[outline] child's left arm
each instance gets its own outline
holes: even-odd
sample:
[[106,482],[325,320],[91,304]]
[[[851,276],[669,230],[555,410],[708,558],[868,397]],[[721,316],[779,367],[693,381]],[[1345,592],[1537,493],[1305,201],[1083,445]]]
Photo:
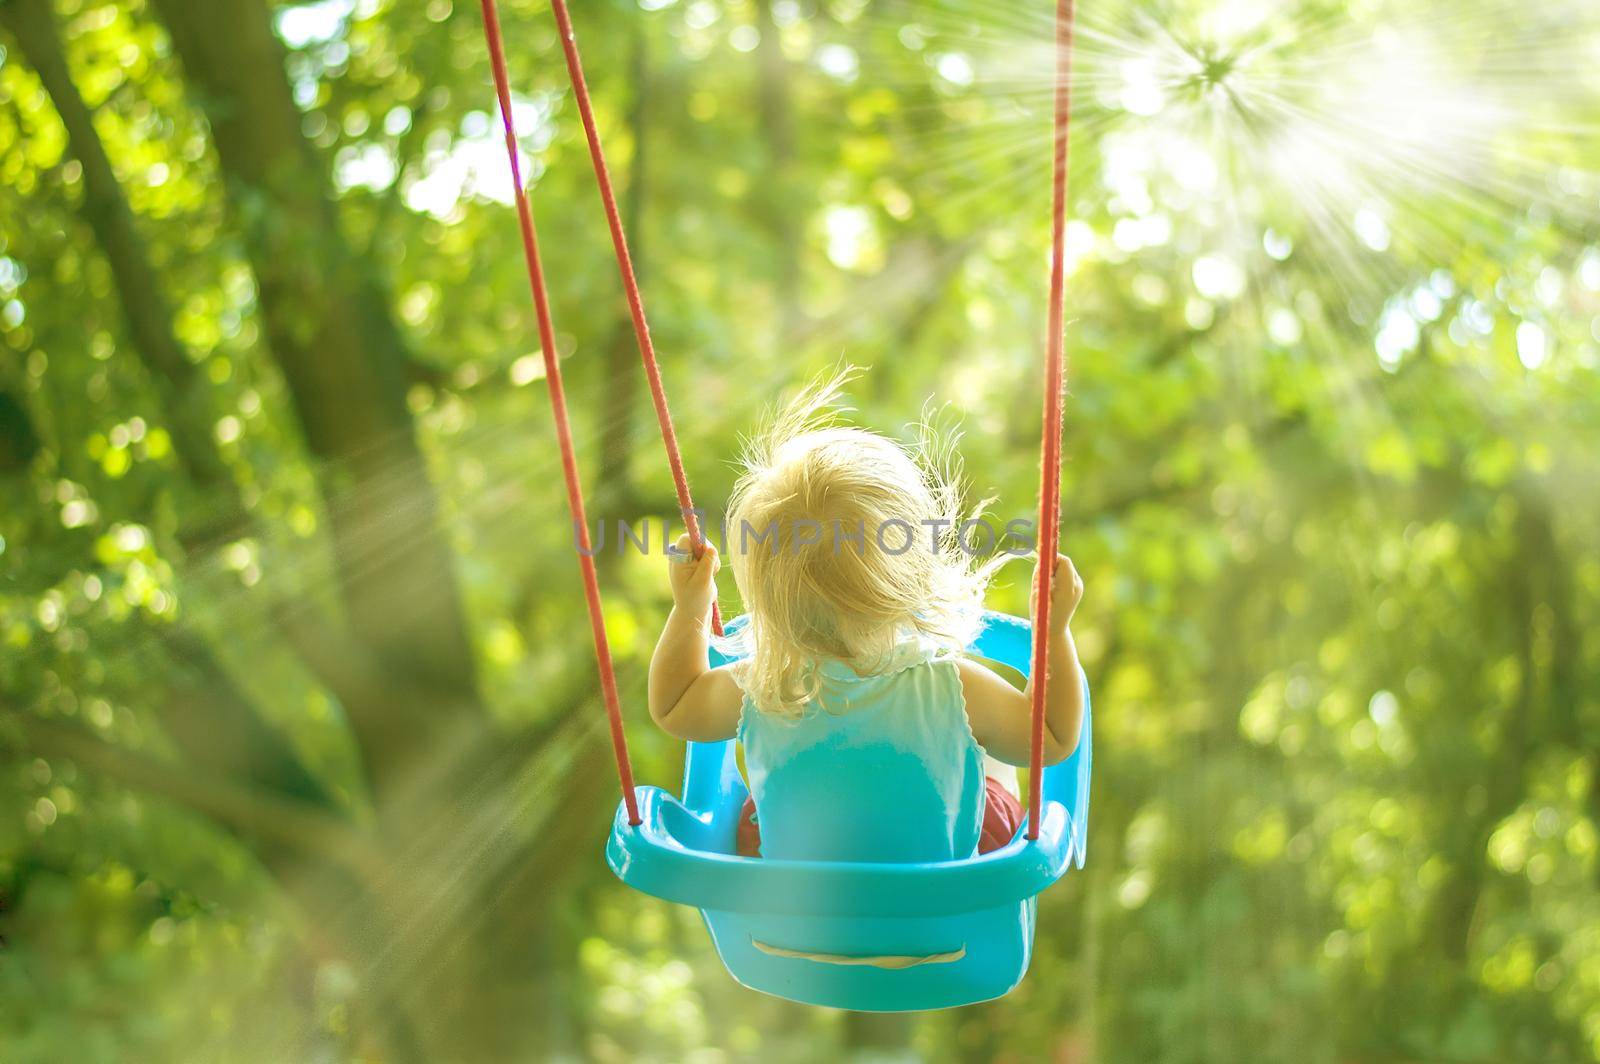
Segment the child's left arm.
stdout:
[[707,542],[699,559],[692,556],[689,536],[679,537],[676,554],[669,556],[669,576],[675,604],[656,646],[649,668],[648,699],[652,719],[667,733],[688,741],[708,742],[733,738],[737,729],[743,696],[727,665],[712,670],[708,663],[711,606],[715,596],[715,574],[720,565],[715,548]]
[[[1083,674],[1069,624],[1083,593],[1083,583],[1070,559],[1058,555],[1051,595],[1051,631],[1047,640],[1048,676],[1042,755],[1045,766],[1055,764],[1068,758],[1078,746],[1084,709]],[[991,756],[1010,765],[1028,765],[1031,752],[1031,699],[1033,681],[1021,692],[991,670],[975,661],[961,660],[959,666],[968,719],[975,737]]]

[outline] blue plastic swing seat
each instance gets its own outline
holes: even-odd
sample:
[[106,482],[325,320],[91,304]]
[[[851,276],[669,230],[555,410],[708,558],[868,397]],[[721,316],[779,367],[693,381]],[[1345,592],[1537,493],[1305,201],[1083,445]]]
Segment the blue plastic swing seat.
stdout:
[[[971,859],[930,863],[823,862],[739,857],[735,846],[737,819],[748,793],[735,761],[734,741],[689,744],[681,801],[657,787],[637,787],[641,824],[633,827],[620,804],[607,847],[608,864],[624,883],[647,894],[700,908],[720,956],[732,976],[748,988],[807,1004],[863,1011],[911,1011],[960,1006],[1003,996],[1021,982],[1030,963],[1038,894],[1085,858],[1092,747],[1087,687],[1081,739],[1072,757],[1044,771],[1041,829],[1037,840],[1026,840],[1026,824],[1006,847]],[[1028,675],[1031,650],[1030,625],[1024,620],[990,612],[969,651]],[[731,660],[712,650],[713,667]]]

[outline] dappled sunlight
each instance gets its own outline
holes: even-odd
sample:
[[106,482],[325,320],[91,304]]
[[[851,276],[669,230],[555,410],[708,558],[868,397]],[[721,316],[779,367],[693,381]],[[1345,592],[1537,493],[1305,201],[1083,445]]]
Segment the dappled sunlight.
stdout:
[[[804,1010],[729,981],[694,911],[628,893],[600,856],[617,797],[478,5],[467,1],[0,0],[0,1001],[0,1056],[10,1059],[904,1059],[1580,1061],[1600,1050],[1600,813],[1593,692],[1600,689],[1600,387],[1600,15],[1591,2],[1078,0],[1066,260],[1068,380],[1062,534],[1089,589],[1073,629],[1095,695],[1096,803],[1088,865],[1041,897],[1032,973],[1005,999],[914,1017]],[[928,423],[959,452],[970,502],[1001,522],[1034,512],[1048,258],[1054,5],[944,0],[647,0],[573,7],[694,497],[717,521],[747,439],[772,404],[818,373],[856,364],[846,418],[912,444]],[[683,754],[645,715],[645,668],[670,601],[657,546],[677,507],[548,5],[502,0],[518,146],[542,246],[590,523],[612,532],[597,562],[639,780],[672,786]],[[1024,565],[999,575],[989,605],[1026,613]],[[651,537],[649,554],[622,544],[618,521]]]

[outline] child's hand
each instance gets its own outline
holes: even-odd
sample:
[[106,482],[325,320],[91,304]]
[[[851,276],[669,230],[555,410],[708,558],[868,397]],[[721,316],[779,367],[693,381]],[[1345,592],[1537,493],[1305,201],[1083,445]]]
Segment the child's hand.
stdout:
[[[1057,631],[1065,630],[1083,596],[1084,584],[1071,559],[1065,555],[1057,554],[1051,582],[1050,625]],[[1040,575],[1040,567],[1036,565],[1032,583],[1033,592],[1030,596],[1030,607],[1036,597]]]
[[702,553],[699,558],[694,558],[691,537],[685,532],[677,540],[674,551],[668,554],[670,588],[677,608],[690,616],[701,617],[708,615],[716,593],[714,577],[721,564],[715,547],[708,541],[702,542]]

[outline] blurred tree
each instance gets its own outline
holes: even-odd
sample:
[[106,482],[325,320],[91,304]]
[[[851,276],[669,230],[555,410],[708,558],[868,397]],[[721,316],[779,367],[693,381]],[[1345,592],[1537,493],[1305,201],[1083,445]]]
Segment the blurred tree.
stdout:
[[25,408],[8,393],[0,392],[0,472],[13,473],[24,470],[37,452],[39,443]]
[[[9,1059],[810,1059],[902,1053],[930,1060],[1579,1061],[1600,1055],[1600,442],[1600,193],[1593,4],[1222,3],[1119,0],[1084,7],[1073,174],[1067,541],[1091,588],[1080,621],[1101,732],[1091,866],[1043,898],[1034,971],[1008,999],[928,1017],[849,1017],[756,997],[726,979],[693,913],[624,892],[597,853],[614,797],[575,582],[476,6],[458,1],[0,0],[0,739],[1,1057]],[[575,12],[698,499],[725,497],[740,436],[787,386],[843,359],[875,367],[854,397],[863,424],[961,423],[971,487],[1003,521],[1032,510],[1045,230],[1051,11],[949,0],[609,0]],[[548,10],[503,0],[518,114],[596,513],[638,524],[674,510]],[[664,601],[655,557],[606,556],[609,623],[631,708]],[[642,779],[670,781],[679,753],[657,733],[633,731]],[[997,607],[1024,608],[1014,574],[994,589]]]

